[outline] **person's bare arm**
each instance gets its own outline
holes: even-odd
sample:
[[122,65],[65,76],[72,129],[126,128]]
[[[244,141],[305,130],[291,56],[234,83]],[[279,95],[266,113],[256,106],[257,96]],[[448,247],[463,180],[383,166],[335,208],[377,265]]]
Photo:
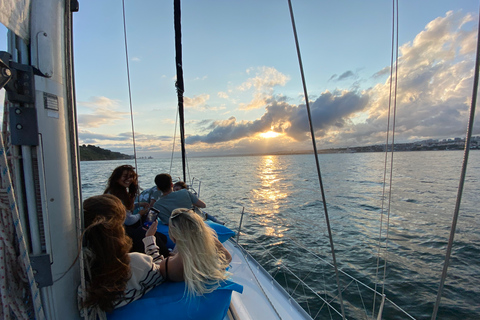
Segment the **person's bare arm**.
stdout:
[[194,203],[194,205],[200,208],[205,208],[206,206],[206,205],[202,200],[198,199],[198,201]]
[[229,263],[232,261],[232,257],[230,253],[229,252],[217,238],[215,238],[215,242],[217,247],[219,251],[223,252],[226,258]]

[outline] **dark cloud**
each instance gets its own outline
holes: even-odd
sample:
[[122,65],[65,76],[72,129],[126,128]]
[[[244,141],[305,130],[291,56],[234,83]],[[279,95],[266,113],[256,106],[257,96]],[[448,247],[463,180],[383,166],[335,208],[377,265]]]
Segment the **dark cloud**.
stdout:
[[[208,144],[231,141],[253,136],[259,133],[268,131],[272,129],[277,132],[281,132],[298,141],[302,141],[309,137],[308,133],[310,132],[308,118],[306,109],[304,105],[297,106],[291,105],[282,99],[282,101],[272,100],[266,108],[266,112],[259,120],[251,121],[237,122],[234,116],[225,121],[221,121],[211,122],[208,126],[210,132],[204,135],[195,135],[187,137],[186,142],[190,144],[201,142]],[[349,117],[353,114],[366,108],[369,99],[367,95],[354,92],[325,92],[315,101],[311,105],[312,122],[315,130],[321,132],[331,127],[343,127]]]
[[346,71],[339,76],[336,74],[332,75],[329,79],[329,81],[341,81],[349,78],[353,78],[356,77],[355,73],[351,71]]

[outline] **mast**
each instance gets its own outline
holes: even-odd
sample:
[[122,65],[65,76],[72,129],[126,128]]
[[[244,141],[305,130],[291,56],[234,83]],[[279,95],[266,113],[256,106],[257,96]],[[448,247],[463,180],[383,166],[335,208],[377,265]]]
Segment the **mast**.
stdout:
[[183,69],[182,62],[182,53],[181,30],[181,7],[180,0],[174,0],[174,17],[175,39],[176,63],[176,76],[177,74],[176,86],[178,101],[178,109],[180,121],[180,136],[181,140],[182,160],[183,177],[183,181],[186,181],[186,162],[185,139],[184,116],[183,92],[184,93]]
[[24,262],[26,273],[32,272],[35,278],[28,281],[35,284],[31,299],[35,301],[40,300],[40,305],[35,304],[35,310],[29,307],[29,301],[23,301],[23,306],[7,302],[4,310],[16,310],[26,308],[32,319],[34,311],[36,319],[79,319],[76,289],[80,282],[79,264],[75,262],[79,246],[78,233],[81,228],[81,195],[73,67],[72,24],[72,13],[78,10],[78,1],[46,0],[41,1],[9,1],[28,13],[24,18],[28,20],[27,34],[16,31],[15,25],[5,24],[9,29],[8,53],[1,53],[1,60],[12,70],[12,77],[6,87],[5,129],[8,147],[13,156],[8,166],[2,167],[2,179],[11,174],[15,191],[13,199],[9,199],[12,215],[3,215],[16,219],[17,211],[19,218],[16,222],[15,236],[20,240],[25,239],[23,256],[27,257]]

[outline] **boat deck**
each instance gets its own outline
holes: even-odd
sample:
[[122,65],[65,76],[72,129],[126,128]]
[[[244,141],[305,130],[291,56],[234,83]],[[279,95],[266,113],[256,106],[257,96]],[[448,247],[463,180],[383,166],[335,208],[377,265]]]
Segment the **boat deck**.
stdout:
[[243,293],[233,292],[231,303],[231,312],[225,318],[225,320],[230,319],[244,320],[251,319],[312,319],[283,288],[241,247],[232,240],[228,240],[223,244],[231,254],[232,258],[231,267],[229,271],[232,273],[231,278],[233,281],[243,286]]

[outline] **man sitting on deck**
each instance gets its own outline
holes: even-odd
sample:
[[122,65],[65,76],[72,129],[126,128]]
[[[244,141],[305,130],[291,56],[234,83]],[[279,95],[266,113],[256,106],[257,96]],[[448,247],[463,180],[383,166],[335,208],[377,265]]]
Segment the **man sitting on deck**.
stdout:
[[181,208],[191,208],[194,206],[201,208],[205,208],[206,204],[201,200],[199,200],[197,196],[186,189],[182,189],[173,193],[173,185],[171,176],[168,174],[160,174],[155,177],[155,183],[158,189],[162,192],[162,196],[156,201],[153,207],[160,211],[159,216],[161,222],[168,225],[171,213],[174,209]]

